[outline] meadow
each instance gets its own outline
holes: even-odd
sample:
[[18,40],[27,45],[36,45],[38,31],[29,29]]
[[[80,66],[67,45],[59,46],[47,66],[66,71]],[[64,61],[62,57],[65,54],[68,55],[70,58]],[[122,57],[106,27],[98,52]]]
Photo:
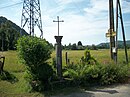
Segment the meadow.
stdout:
[[[0,52],[0,55],[4,55],[6,58],[4,68],[5,71],[9,71],[8,72],[16,77],[16,80],[0,80],[0,97],[43,97],[43,95],[46,96],[46,93],[36,93],[38,92],[32,93],[28,93],[28,84],[25,80],[23,76],[24,76],[25,66],[19,62],[18,58],[17,53],[16,51],[8,51],[4,52]],[[91,50],[90,52],[91,54],[99,63],[104,64],[109,64],[111,61],[110,57],[109,50]],[[68,50],[68,51],[64,51],[62,52],[63,58],[63,67],[65,64],[65,53],[67,52],[68,54],[68,58],[70,59],[70,63],[72,63],[73,62],[74,64],[79,63],[82,56],[84,56],[84,50]],[[125,64],[125,55],[124,50],[119,50],[118,55],[118,63],[121,64]],[[49,61],[51,65],[52,60],[55,56],[55,51],[53,51],[51,57]],[[129,55],[130,56],[130,49],[129,51],[128,49],[128,57]],[[130,57],[129,58],[130,61]],[[64,92],[63,90],[62,92]]]
[[[110,55],[110,51],[106,49],[102,49],[104,50],[91,50],[90,52],[92,57],[94,57],[99,63],[103,64],[107,64],[113,61],[111,60]],[[66,62],[65,59],[65,54],[67,51],[68,55],[68,59],[70,59],[70,63],[74,63],[75,64],[80,62],[81,57],[85,56],[84,55],[84,50],[66,50],[62,51],[62,60],[63,66],[64,66]],[[120,64],[124,64],[126,60],[125,58],[125,54],[124,50],[118,50],[118,63]],[[56,54],[54,50],[51,56],[51,58],[55,58],[55,54]],[[128,57],[129,55],[130,56],[130,49],[129,51],[128,49]],[[130,61],[130,57],[129,58]]]

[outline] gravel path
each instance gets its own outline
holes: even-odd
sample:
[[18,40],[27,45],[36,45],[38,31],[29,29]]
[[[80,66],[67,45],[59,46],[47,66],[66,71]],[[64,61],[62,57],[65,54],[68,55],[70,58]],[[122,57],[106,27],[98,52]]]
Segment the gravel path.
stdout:
[[100,88],[102,87],[98,88],[94,88],[90,90],[86,90],[82,92],[77,93],[73,93],[66,95],[61,95],[63,94],[55,96],[50,96],[53,97],[130,97],[130,84],[126,84],[124,85],[120,85],[107,87],[102,88],[104,87]]

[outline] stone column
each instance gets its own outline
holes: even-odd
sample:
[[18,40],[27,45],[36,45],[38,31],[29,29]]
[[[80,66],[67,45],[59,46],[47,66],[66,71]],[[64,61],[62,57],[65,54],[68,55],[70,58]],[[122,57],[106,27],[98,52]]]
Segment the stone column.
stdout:
[[63,36],[55,36],[56,42],[56,62],[57,70],[57,74],[60,80],[62,79],[62,50],[61,41]]

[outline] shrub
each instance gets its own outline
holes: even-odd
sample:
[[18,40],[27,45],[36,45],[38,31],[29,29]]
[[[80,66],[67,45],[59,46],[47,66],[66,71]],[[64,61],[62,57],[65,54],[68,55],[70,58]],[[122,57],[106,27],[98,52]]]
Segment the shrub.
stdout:
[[90,51],[91,50],[86,49],[84,53],[84,55],[81,59],[82,64],[90,64],[91,65],[98,64],[94,57],[91,56]]
[[26,36],[22,37],[18,40],[17,48],[19,56],[19,57],[26,66],[27,69],[26,72],[25,76],[26,78],[27,79],[34,90],[40,91],[44,89],[46,89],[46,83],[48,83],[48,79],[53,76],[53,70],[51,66],[49,65],[48,65],[47,61],[50,57],[51,51],[49,43],[45,40],[35,37],[28,36],[24,37]]
[[102,65],[100,74],[101,78],[100,80],[100,84],[104,84],[102,85],[106,84],[106,85],[114,83],[122,82],[126,80],[128,76],[128,66],[126,65],[120,65],[114,64],[111,64],[107,65],[102,66],[104,65]]
[[84,85],[82,86],[89,85],[107,85],[115,83],[117,83],[121,82],[126,81],[127,77],[128,79],[129,72],[128,70],[129,66],[127,65],[121,65],[113,64],[103,65],[99,64],[94,58],[95,62],[93,63],[94,62],[90,62],[91,58],[90,52],[89,54],[86,54],[84,55],[88,55],[84,57],[84,61],[82,63],[74,65],[70,64],[70,65],[66,67],[66,71],[64,72],[64,76],[70,78],[71,78],[75,85]]
[[80,85],[86,86],[87,85],[109,85],[114,83],[118,83],[126,81],[126,80],[128,77],[128,66],[124,65],[126,66],[113,64],[105,65],[99,65],[101,64],[95,65],[85,65],[81,64],[79,65],[80,64],[74,66],[76,67],[73,68],[68,68],[64,74],[64,76],[71,78],[73,80],[74,84],[79,86]]

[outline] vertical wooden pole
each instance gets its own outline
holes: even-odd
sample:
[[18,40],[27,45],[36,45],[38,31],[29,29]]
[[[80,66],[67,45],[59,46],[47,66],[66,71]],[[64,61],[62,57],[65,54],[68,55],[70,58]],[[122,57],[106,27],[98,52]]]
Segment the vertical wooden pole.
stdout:
[[115,36],[113,36],[114,28],[114,13],[113,4],[113,0],[109,0],[109,13],[110,27],[110,47],[111,59],[115,61],[116,59],[116,52],[113,52],[113,49],[115,49]]
[[117,0],[116,5],[116,51],[117,55],[116,58],[116,62],[117,64],[118,54],[118,0]]
[[66,65],[68,64],[68,53],[66,51],[65,55]]
[[121,8],[120,1],[118,0],[118,2],[120,13],[121,24],[123,37],[124,46],[125,50],[126,61],[128,64],[128,58],[127,49],[125,36],[124,26],[123,21]]

